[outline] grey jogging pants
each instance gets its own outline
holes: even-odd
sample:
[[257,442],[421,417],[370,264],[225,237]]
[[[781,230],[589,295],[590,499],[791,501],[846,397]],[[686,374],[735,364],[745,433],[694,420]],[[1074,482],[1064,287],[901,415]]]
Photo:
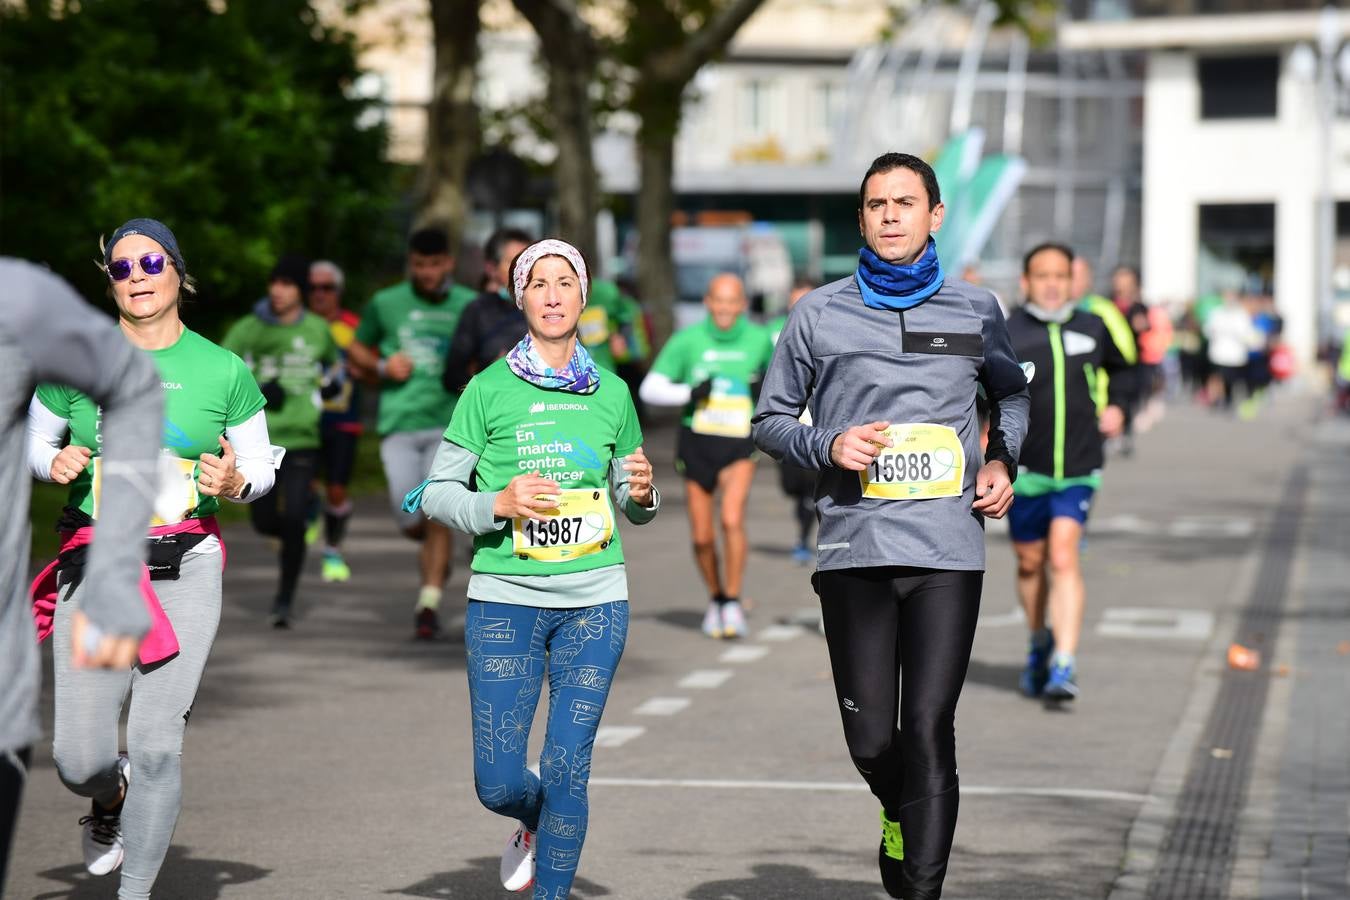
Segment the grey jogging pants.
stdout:
[[69,660],[72,600],[94,587],[81,582],[73,591],[63,584],[56,610],[54,631],[55,711],[53,754],[61,780],[76,794],[114,805],[120,786],[118,774],[118,724],[128,696],[127,750],[131,763],[131,784],[121,816],[125,853],[118,900],[147,900],[167,852],[181,806],[181,753],[185,726],[219,623],[222,599],[221,558],[218,551],[184,555],[178,580],[154,581],[155,591],[177,635],[181,652],[169,660],[143,670],[139,665],[128,671],[72,670]]

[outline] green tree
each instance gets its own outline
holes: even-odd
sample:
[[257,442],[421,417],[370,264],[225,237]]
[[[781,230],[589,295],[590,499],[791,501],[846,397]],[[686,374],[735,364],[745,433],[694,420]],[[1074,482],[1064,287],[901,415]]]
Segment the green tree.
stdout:
[[378,107],[355,91],[359,71],[354,37],[323,22],[307,0],[180,0],[169,7],[151,0],[90,0],[61,3],[30,1],[25,4],[0,4],[0,252],[46,263],[94,301],[104,296],[105,280],[94,264],[100,238],[131,216],[158,217],[174,229],[200,292],[188,319],[208,332],[244,312],[265,290],[265,277],[279,252],[293,251],[332,257],[349,270],[354,295],[398,257],[400,241],[390,219],[394,194],[391,169],[384,160],[386,133]]

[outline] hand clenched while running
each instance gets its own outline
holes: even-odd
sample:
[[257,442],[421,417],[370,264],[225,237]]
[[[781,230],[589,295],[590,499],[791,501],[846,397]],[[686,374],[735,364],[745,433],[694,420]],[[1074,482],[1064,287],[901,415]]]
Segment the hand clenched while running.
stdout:
[[51,468],[50,474],[53,481],[59,484],[70,484],[88,465],[92,455],[89,448],[75,445],[68,445],[62,449],[54,459]]
[[1009,471],[1005,463],[994,459],[982,466],[977,474],[975,489],[977,498],[972,505],[972,510],[990,518],[1003,518],[1013,501],[1014,494]]
[[557,482],[534,473],[515,476],[497,495],[493,505],[493,515],[500,519],[529,518],[538,521],[547,521],[540,511],[553,509],[559,506],[560,487]]
[[629,474],[628,482],[630,498],[641,507],[650,509],[654,502],[652,481],[653,477],[653,467],[645,455],[642,447],[638,447],[633,453],[624,458],[624,463],[623,467]]
[[198,492],[204,496],[223,496],[231,498],[238,497],[244,486],[244,478],[236,467],[236,456],[229,442],[223,435],[218,438],[222,450],[221,456],[205,452],[199,456]]
[[846,470],[861,471],[867,469],[884,448],[894,446],[894,441],[882,433],[889,427],[890,422],[876,421],[864,425],[854,426],[841,433],[833,442],[830,451],[831,459],[835,465]]

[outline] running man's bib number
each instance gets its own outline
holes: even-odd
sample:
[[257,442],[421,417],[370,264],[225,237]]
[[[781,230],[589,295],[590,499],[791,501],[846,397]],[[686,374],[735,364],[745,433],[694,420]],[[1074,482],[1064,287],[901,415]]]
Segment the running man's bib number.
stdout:
[[[159,488],[155,498],[151,527],[182,523],[200,502],[196,479],[196,460],[161,455],[159,459]],[[103,466],[101,457],[94,457],[91,463],[92,518],[97,521],[100,515]]]
[[743,395],[727,395],[714,393],[696,406],[691,421],[691,430],[698,434],[738,438],[750,437],[753,406],[751,397]]
[[905,424],[890,426],[884,433],[895,445],[884,449],[868,468],[859,473],[864,496],[889,500],[918,500],[961,495],[963,491],[964,451],[956,431],[948,426],[929,424]]
[[581,341],[586,347],[595,346],[608,339],[610,334],[608,314],[603,307],[596,306],[584,311],[581,315],[578,322],[578,334]]
[[600,552],[609,546],[614,534],[614,519],[606,489],[568,489],[561,492],[558,508],[542,511],[545,522],[519,516],[513,520],[513,553],[520,558],[544,562],[563,562]]

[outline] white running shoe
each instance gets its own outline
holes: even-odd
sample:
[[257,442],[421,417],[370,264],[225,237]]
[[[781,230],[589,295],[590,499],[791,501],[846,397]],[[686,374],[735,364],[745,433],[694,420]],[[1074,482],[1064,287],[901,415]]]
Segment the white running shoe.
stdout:
[[721,607],[722,629],[723,638],[744,638],[748,633],[748,627],[742,606],[739,601],[729,600]]
[[[110,874],[121,866],[124,858],[124,844],[120,824],[120,805],[117,813],[110,815],[91,804],[91,814],[78,820],[82,827],[82,848],[85,867],[90,874],[97,876]],[[125,791],[131,780],[130,762],[127,757],[121,756],[118,763],[120,777]]]
[[709,604],[702,623],[702,630],[704,634],[712,638],[721,638],[723,634],[723,625],[722,606],[713,599]]
[[522,892],[532,887],[535,880],[536,852],[536,835],[521,824],[509,840],[501,857],[500,870],[501,881],[504,888],[513,892]]

